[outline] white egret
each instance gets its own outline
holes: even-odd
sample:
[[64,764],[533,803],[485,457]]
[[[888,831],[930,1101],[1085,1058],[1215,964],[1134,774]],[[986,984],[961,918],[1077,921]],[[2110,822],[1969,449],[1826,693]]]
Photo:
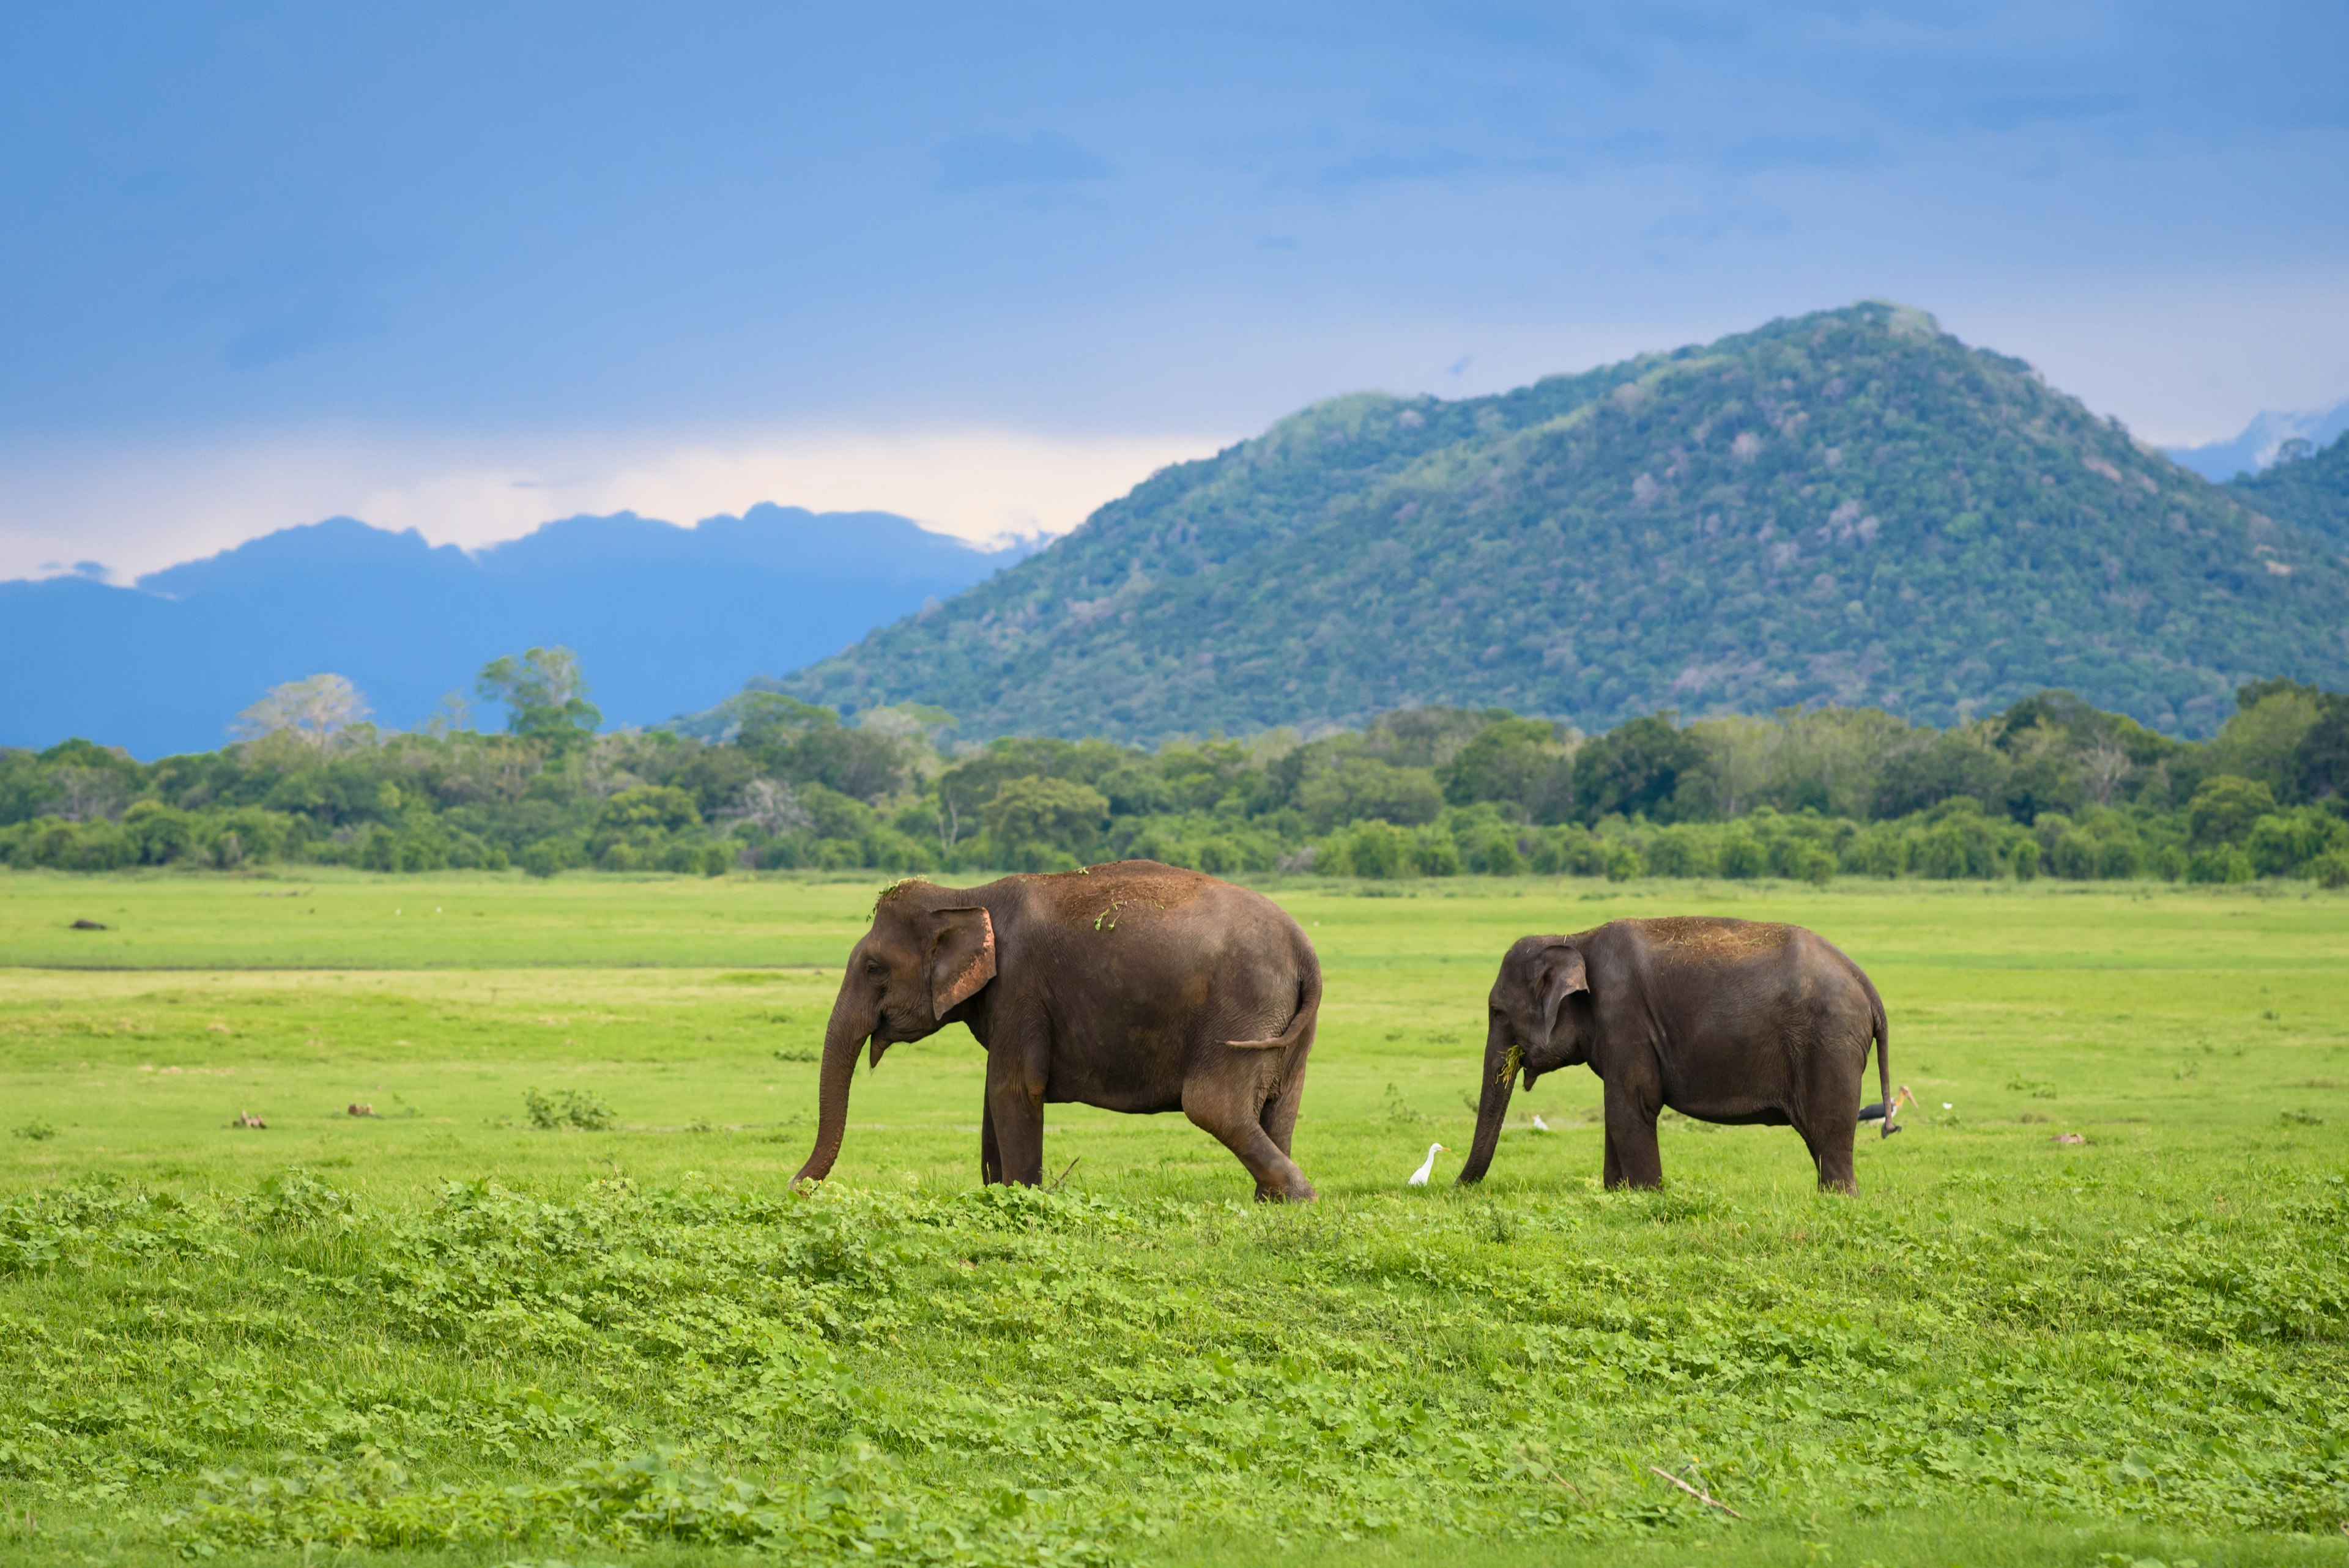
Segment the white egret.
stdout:
[[1532,1118],[1532,1126],[1535,1130],[1545,1132],[1551,1130],[1549,1127],[1537,1112]]
[[1445,1146],[1439,1143],[1431,1144],[1425,1161],[1407,1179],[1407,1184],[1415,1187],[1423,1187],[1428,1183],[1434,1166],[1436,1155],[1440,1152],[1448,1151]]

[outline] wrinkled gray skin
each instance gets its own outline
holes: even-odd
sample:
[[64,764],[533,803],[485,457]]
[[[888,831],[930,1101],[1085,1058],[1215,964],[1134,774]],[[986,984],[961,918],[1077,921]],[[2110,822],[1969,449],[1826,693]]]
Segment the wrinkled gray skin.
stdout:
[[1622,920],[1572,935],[1522,937],[1505,955],[1488,1000],[1488,1035],[1476,1135],[1458,1181],[1480,1181],[1495,1155],[1519,1065],[1529,1089],[1542,1073],[1587,1063],[1604,1082],[1605,1185],[1655,1187],[1662,1181],[1655,1123],[1662,1107],[1716,1124],[1793,1125],[1812,1153],[1820,1187],[1855,1192],[1853,1146],[1868,1051],[1875,1042],[1884,1099],[1889,1101],[1887,1020],[1880,997],[1860,967],[1823,939],[1800,927],[1702,917]]
[[1124,861],[1067,873],[1016,876],[968,890],[905,882],[881,895],[871,929],[851,953],[826,1032],[816,1146],[795,1181],[823,1180],[840,1150],[857,1053],[868,1037],[874,1068],[890,1044],[922,1039],[949,1023],[965,1023],[988,1053],[980,1144],[983,1182],[1041,1182],[1044,1104],[1067,1101],[1143,1114],[1180,1110],[1230,1148],[1254,1178],[1258,1200],[1312,1201],[1318,1193],[1288,1155],[1322,989],[1316,954],[1300,927],[1268,899],[1199,873],[1149,861]]

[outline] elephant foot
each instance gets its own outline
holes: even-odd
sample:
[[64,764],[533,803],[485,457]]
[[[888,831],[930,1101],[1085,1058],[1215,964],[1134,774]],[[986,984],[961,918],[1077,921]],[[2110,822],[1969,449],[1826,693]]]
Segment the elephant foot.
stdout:
[[1309,1181],[1301,1178],[1294,1188],[1283,1188],[1259,1183],[1256,1190],[1256,1200],[1260,1202],[1313,1202],[1319,1201],[1319,1193]]

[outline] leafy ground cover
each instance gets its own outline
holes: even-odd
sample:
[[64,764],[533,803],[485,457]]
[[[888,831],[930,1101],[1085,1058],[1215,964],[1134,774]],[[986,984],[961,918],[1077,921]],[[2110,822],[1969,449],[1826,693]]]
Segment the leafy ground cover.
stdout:
[[[816,1049],[837,968],[871,902],[864,882],[448,876],[427,880],[7,876],[0,886],[0,1544],[27,1560],[280,1562],[365,1546],[368,1562],[1257,1562],[2264,1563],[2349,1562],[2349,898],[2306,888],[1586,882],[1275,884],[1321,948],[1329,996],[1297,1151],[1326,1199],[1309,1210],[1259,1209],[1229,1157],[1181,1120],[1053,1109],[1045,1193],[977,1188],[978,1052],[962,1033],[896,1050],[857,1086],[842,1164],[812,1198],[784,1188],[812,1140]],[[1669,1121],[1662,1194],[1601,1193],[1595,1079],[1561,1074],[1528,1096],[1483,1188],[1402,1187],[1429,1142],[1467,1142],[1485,987],[1509,937],[1688,908],[1801,921],[1865,963],[1890,1003],[1895,1073],[1925,1104],[1899,1139],[1863,1141],[1857,1200],[1819,1197],[1791,1133]]]

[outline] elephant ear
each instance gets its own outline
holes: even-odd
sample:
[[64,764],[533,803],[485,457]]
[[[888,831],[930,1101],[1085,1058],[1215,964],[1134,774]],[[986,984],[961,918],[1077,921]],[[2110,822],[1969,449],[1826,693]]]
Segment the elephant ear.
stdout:
[[970,906],[936,911],[938,923],[932,943],[927,978],[933,994],[934,1017],[940,1019],[993,979],[997,972],[995,938],[988,912],[983,907]]
[[1584,957],[1578,949],[1563,944],[1544,949],[1541,957],[1536,993],[1543,1014],[1545,1041],[1553,1039],[1568,997],[1574,993],[1589,991]]

